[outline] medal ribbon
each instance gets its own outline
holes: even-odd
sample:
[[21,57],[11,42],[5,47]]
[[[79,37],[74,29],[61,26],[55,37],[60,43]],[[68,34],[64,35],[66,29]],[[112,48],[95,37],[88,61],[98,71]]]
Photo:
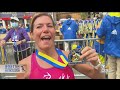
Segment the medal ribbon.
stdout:
[[38,51],[37,49],[36,52],[37,57],[45,61],[55,67],[59,68],[63,68],[67,66],[68,65],[68,61],[67,57],[63,54],[61,50],[57,49],[56,50],[57,52],[60,57],[64,63],[60,62],[61,61],[56,60],[53,58],[43,53]]
[[17,43],[15,39],[16,34],[14,30],[14,34],[13,32],[14,36],[13,35],[14,44],[13,44],[17,49]]

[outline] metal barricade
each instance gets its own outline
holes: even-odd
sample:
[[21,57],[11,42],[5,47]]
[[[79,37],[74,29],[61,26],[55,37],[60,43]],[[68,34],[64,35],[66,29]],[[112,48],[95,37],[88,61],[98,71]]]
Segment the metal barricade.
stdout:
[[[66,45],[65,47],[66,44],[64,43],[68,43],[68,49],[66,50],[71,50],[72,45],[74,44],[79,45],[83,48],[86,46],[90,46],[90,47],[94,48],[94,42],[97,40],[99,40],[99,38],[84,38],[82,39],[73,39],[59,40],[55,40],[55,43],[56,47],[60,48],[66,51],[65,49]],[[61,47],[61,45],[62,45],[62,46]]]
[[[94,45],[95,41],[100,39],[98,38],[86,38],[82,39],[75,39],[61,40],[55,40],[55,47],[58,48],[59,48],[66,51],[67,50],[71,50],[72,49],[72,45],[76,44],[77,45],[81,46],[81,48],[84,48],[85,46],[89,46],[93,48],[95,48]],[[12,42],[6,42],[6,45],[4,46],[4,50],[2,46],[1,48],[0,53],[0,64],[6,64],[4,63],[9,64],[15,64],[15,60],[14,53],[15,52],[13,46],[14,43]],[[36,47],[35,46],[35,41],[29,41],[26,43],[28,43],[30,48],[30,52],[31,54],[35,52]],[[14,77],[15,78],[14,74],[13,76],[9,76],[5,75],[4,78],[9,77],[9,78],[13,78]],[[78,73],[75,73],[76,78],[77,77],[82,75],[78,75]],[[20,51],[16,52],[18,56],[19,52]],[[22,59],[23,57],[23,52],[22,54]],[[100,47],[99,48],[100,50]],[[19,58],[18,59],[19,61]]]
[[[21,49],[21,51],[18,51],[18,49],[16,46],[17,50],[17,51],[14,50],[13,45],[15,43],[11,42],[6,42],[6,45],[4,47],[0,47],[1,51],[0,49],[0,56],[1,56],[0,60],[0,64],[15,64],[15,53],[17,53],[17,57],[18,56],[22,56],[21,57],[21,61],[24,57],[23,57],[25,53],[25,58],[26,56],[27,58],[28,52],[25,50],[29,49],[29,52],[32,54],[34,52],[35,48],[35,46],[33,42],[31,40],[30,42],[26,42],[29,43],[29,47],[27,49],[23,50]],[[19,57],[18,58],[18,62],[20,59]],[[21,46],[19,47],[21,48]],[[24,53],[24,51],[25,51],[25,52]]]

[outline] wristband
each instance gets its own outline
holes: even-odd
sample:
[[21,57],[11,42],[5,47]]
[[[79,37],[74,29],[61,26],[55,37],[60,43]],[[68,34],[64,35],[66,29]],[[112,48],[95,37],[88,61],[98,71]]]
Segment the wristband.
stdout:
[[94,65],[90,63],[92,67],[93,67],[98,70],[98,69],[101,65],[100,59],[98,59],[98,63],[95,67]]

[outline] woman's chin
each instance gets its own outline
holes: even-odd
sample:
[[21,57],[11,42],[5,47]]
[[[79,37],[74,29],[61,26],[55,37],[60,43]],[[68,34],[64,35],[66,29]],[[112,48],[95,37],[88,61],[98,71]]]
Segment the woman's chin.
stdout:
[[46,50],[50,49],[51,47],[49,45],[45,45],[41,47],[41,49]]

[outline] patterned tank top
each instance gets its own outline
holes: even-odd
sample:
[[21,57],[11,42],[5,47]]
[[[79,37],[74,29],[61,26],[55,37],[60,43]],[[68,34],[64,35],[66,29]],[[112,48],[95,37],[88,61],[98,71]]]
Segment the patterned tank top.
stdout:
[[[36,59],[36,55],[37,54],[33,53],[31,59],[31,70],[30,74],[29,79],[75,79],[74,74],[72,68],[71,68],[68,66],[65,67],[61,69],[61,68],[52,67],[52,68],[45,69],[41,67],[40,66],[37,61]],[[62,62],[61,58],[58,56],[58,61]]]

